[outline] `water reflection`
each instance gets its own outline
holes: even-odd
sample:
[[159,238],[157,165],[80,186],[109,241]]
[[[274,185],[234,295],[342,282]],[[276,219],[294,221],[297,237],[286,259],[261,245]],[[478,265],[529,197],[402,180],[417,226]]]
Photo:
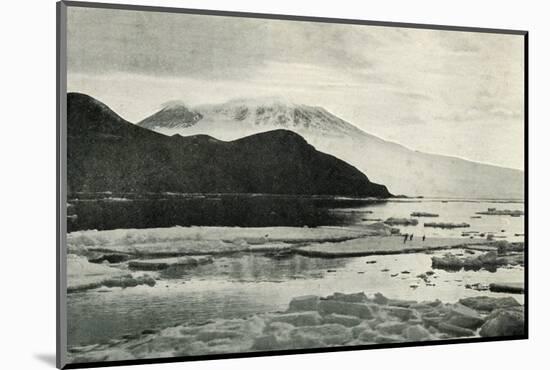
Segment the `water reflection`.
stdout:
[[267,281],[276,282],[281,282],[289,279],[304,278],[313,278],[311,279],[323,278],[328,270],[332,270],[343,267],[350,259],[327,259],[309,258],[295,255],[291,255],[287,258],[283,259],[274,259],[264,255],[258,254],[242,254],[229,257],[218,258],[211,264],[203,265],[193,269],[184,268],[161,271],[161,277],[169,279],[186,279],[223,277],[229,281],[238,282],[263,282]]
[[201,225],[206,226],[231,226],[252,227],[275,226],[300,226],[347,225],[357,223],[362,214],[330,212],[331,209],[345,207],[358,208],[383,201],[364,199],[347,199],[297,196],[243,195],[175,196],[132,196],[125,193],[94,198],[82,195],[69,200],[68,216],[68,231],[92,229],[104,230],[122,228],[142,228]]
[[[523,281],[523,269],[518,267],[498,269],[495,274],[485,270],[449,272],[438,269],[428,283],[417,276],[431,269],[431,255],[425,254],[390,255],[353,258],[322,259],[297,256],[283,260],[277,260],[256,254],[217,258],[213,264],[200,266],[189,273],[160,280],[155,287],[141,286],[128,289],[100,289],[89,292],[69,295],[68,338],[70,345],[99,343],[128,334],[134,334],[149,329],[158,329],[188,323],[196,323],[219,318],[236,318],[253,314],[286,309],[289,301],[296,296],[313,294],[325,296],[337,291],[348,293],[363,291],[370,294],[381,291],[387,296],[421,301],[440,299],[447,302],[454,302],[463,297],[480,295],[505,296],[509,294],[476,291],[465,287],[479,283],[488,284],[501,281]],[[514,295],[522,303],[523,295]],[[464,253],[457,249],[451,253]]]

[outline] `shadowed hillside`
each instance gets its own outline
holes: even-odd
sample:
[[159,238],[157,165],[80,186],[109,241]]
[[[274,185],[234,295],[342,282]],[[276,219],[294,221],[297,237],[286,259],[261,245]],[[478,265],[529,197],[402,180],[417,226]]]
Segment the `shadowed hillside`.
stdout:
[[206,135],[184,137],[177,135],[170,137],[136,126],[124,120],[105,105],[86,95],[75,93],[68,93],[68,180],[69,192],[99,192],[103,191],[126,192],[246,193],[299,194],[387,197],[391,195],[385,186],[372,183],[364,174],[352,166],[330,155],[319,152],[299,135],[287,130],[276,130],[262,133],[229,142],[220,141]]

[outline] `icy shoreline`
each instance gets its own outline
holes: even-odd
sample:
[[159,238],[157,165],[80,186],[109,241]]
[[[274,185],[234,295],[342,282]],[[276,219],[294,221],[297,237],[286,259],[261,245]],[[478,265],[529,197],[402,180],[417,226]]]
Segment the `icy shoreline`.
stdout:
[[[487,298],[478,298],[473,290],[466,287],[475,283],[518,281],[516,275],[507,274],[507,267],[502,267],[500,280],[472,277],[459,279],[437,272],[428,279],[429,265],[415,265],[416,258],[412,254],[405,264],[383,262],[385,257],[397,262],[397,254],[416,253],[425,260],[444,255],[438,250],[447,249],[457,257],[473,258],[485,252],[494,253],[516,248],[515,244],[467,238],[416,238],[405,243],[403,236],[393,236],[391,228],[382,224],[348,227],[297,228],[293,227],[255,228],[221,227],[187,227],[75,232],[68,235],[69,256],[68,261],[68,292],[72,293],[92,289],[87,293],[71,295],[75,301],[94,299],[98,297],[126,297],[114,300],[125,308],[129,298],[147,302],[152,296],[167,314],[175,314],[178,319],[165,323],[144,320],[143,324],[133,324],[92,341],[74,340],[68,352],[73,362],[80,362],[273,350],[438,340],[463,337],[475,337],[493,335],[520,335],[516,324],[513,333],[498,334],[501,319],[521,321],[523,317],[522,307],[515,299],[487,291]],[[206,281],[232,283],[231,276],[244,285],[228,295],[214,289],[213,293],[225,298],[237,297],[250,289],[247,283],[260,281],[259,289],[274,289],[268,274],[247,279],[239,273],[252,267],[267,269],[276,262],[289,270],[276,278],[283,282],[294,282],[288,287],[292,292],[266,306],[222,317],[213,310],[202,325],[170,307],[174,297],[192,308],[195,298],[185,301],[187,295]],[[349,281],[359,289],[376,289],[407,300],[388,300],[379,295],[362,298],[360,302],[349,302],[349,295],[319,298],[335,291],[351,292],[345,287],[336,285],[335,275],[341,281]],[[475,328],[461,326],[452,317],[451,312],[464,314],[463,305],[475,310],[466,312],[474,316]],[[306,309],[296,309],[302,299],[293,300],[288,311],[283,312],[285,304],[294,297],[313,293],[318,295]],[[332,289],[312,290],[311,286],[300,288],[301,281],[314,281],[318,277]],[[310,260],[315,268],[311,276],[291,266],[309,266]],[[133,288],[120,295],[120,289],[105,289],[100,287],[134,287],[140,284],[155,286]],[[452,299],[439,289],[464,289],[464,293],[454,295]],[[348,306],[324,301],[343,301],[362,306]],[[249,258],[266,260],[256,265],[245,262]],[[360,260],[361,256],[379,255],[376,259]],[[496,307],[506,310],[490,318]],[[335,257],[348,261],[341,265]],[[101,320],[109,316],[95,315]],[[521,303],[523,296],[516,296]]]
[[258,228],[226,227],[202,227],[198,226],[143,229],[122,229],[101,231],[91,230],[71,232],[67,236],[68,253],[83,254],[89,252],[103,252],[124,253],[148,256],[161,255],[166,257],[189,254],[213,254],[272,249],[286,248],[298,244],[318,242],[339,242],[368,236],[391,235],[391,229],[387,226],[380,223],[366,226],[356,227],[319,227],[315,228],[299,227],[264,227]]
[[484,239],[444,238],[428,238],[424,241],[418,240],[403,242],[403,236],[389,236],[381,237],[373,236],[368,238],[350,240],[337,243],[330,242],[322,243],[313,243],[307,246],[300,247],[296,249],[296,253],[306,256],[330,258],[351,257],[379,255],[429,252],[438,250],[460,248],[477,250],[478,249],[497,249]]
[[145,229],[126,229],[102,231],[90,230],[70,233],[67,238],[68,248],[68,293],[97,288],[101,286],[112,287],[130,287],[143,284],[154,286],[156,276],[145,275],[135,270],[160,270],[173,266],[180,269],[192,269],[205,261],[211,262],[213,258],[240,253],[260,253],[276,258],[285,258],[293,254],[309,257],[332,258],[414,253],[431,253],[438,250],[459,248],[475,250],[497,251],[496,243],[481,239],[451,238],[429,238],[403,242],[403,237],[392,235],[394,229],[381,223],[357,227],[329,227],[309,228],[287,227],[253,228],[227,227],[180,227]]
[[118,268],[108,266],[104,264],[100,264],[90,263],[85,257],[69,254],[67,257],[67,292],[70,293],[80,292],[101,287],[133,287],[139,285],[145,285],[154,286],[156,282],[153,278],[146,274],[133,274]]
[[197,325],[181,325],[157,331],[148,330],[118,339],[113,339],[108,343],[68,348],[69,361],[76,363],[123,360],[145,358],[231,353],[292,349],[319,348],[327,347],[442,340],[456,338],[506,336],[522,336],[524,332],[524,308],[512,297],[494,298],[481,296],[462,299],[452,305],[438,300],[421,302],[389,299],[379,293],[367,296],[363,293],[347,294],[335,293],[329,297],[305,296],[292,299],[287,311],[261,314],[238,319],[220,319]]
[[67,235],[68,252],[74,254],[100,257],[101,253],[115,254],[119,257],[148,257],[155,258],[191,255],[206,255],[245,252],[260,252],[293,250],[304,255],[327,256],[349,256],[420,252],[434,250],[456,248],[465,248],[489,250],[496,250],[493,242],[482,239],[431,237],[424,240],[416,239],[412,241],[403,242],[403,236],[395,236],[395,230],[381,222],[367,225],[344,227],[319,227],[315,228],[299,227],[244,228],[238,227],[181,227],[142,229],[123,229],[102,231],[92,230],[72,232]]

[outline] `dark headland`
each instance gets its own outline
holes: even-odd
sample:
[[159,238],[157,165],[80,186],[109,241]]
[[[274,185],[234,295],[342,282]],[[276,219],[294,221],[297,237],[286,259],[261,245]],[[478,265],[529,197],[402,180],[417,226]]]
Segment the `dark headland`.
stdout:
[[386,186],[370,182],[365,174],[338,158],[318,151],[299,135],[288,130],[275,130],[228,142],[220,141],[206,135],[182,136],[166,136],[135,125],[123,119],[104,104],[89,96],[78,93],[69,93],[67,97],[68,113],[68,180],[69,192],[170,192],[193,193],[254,193],[308,195],[325,195],[386,198],[391,196]]

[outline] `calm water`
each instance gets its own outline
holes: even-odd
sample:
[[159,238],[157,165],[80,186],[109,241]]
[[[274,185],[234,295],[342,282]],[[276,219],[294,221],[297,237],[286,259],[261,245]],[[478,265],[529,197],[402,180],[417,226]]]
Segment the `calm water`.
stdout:
[[[363,214],[361,218],[378,218],[385,220],[390,217],[409,218],[412,212],[426,212],[438,214],[438,218],[426,217],[418,217],[419,223],[415,226],[398,226],[402,233],[408,233],[420,237],[424,235],[438,237],[461,237],[462,233],[476,231],[482,233],[493,233],[496,237],[511,241],[523,241],[523,235],[515,235],[524,233],[524,216],[517,217],[503,216],[476,215],[476,212],[486,211],[490,208],[518,210],[524,211],[524,203],[508,203],[481,201],[453,201],[431,200],[419,200],[393,201],[382,204],[374,204],[356,208],[341,210],[345,212],[372,211],[372,214]],[[423,226],[425,222],[447,222],[460,223],[464,222],[471,225],[467,228],[446,229],[427,227]],[[360,220],[365,224],[372,222]],[[470,218],[473,216],[479,216],[482,218]]]
[[[431,270],[431,254],[421,254],[378,256],[352,258],[324,259],[295,256],[280,261],[257,254],[244,254],[229,257],[217,258],[213,264],[198,267],[188,274],[179,276],[162,276],[154,288],[143,286],[126,289],[104,289],[68,295],[68,345],[99,343],[128,334],[135,334],[147,329],[163,328],[184,323],[199,322],[220,317],[230,318],[276,310],[284,310],[292,297],[309,294],[327,295],[336,292],[381,292],[389,297],[419,300],[441,299],[450,303],[467,296],[486,295],[499,296],[499,293],[481,292],[465,288],[466,284],[499,282],[522,282],[524,271],[522,267],[500,268],[494,273],[483,270],[451,272],[437,270],[431,281],[435,286],[426,285],[417,275]],[[419,225],[400,229],[416,236],[461,236],[463,231],[492,232],[509,240],[521,240],[523,232],[524,217],[484,216],[480,219],[469,218],[477,212],[492,207],[499,209],[523,209],[523,203],[463,202],[444,202],[433,200],[388,202],[375,204],[368,201],[354,202],[339,200],[335,203],[319,199],[298,204],[285,200],[279,205],[253,199],[242,207],[249,212],[254,204],[260,204],[282,215],[278,220],[284,224],[296,225],[305,218],[295,216],[313,212],[314,217],[307,219],[321,221],[320,215],[330,215],[327,219],[336,224],[357,224],[370,223],[365,218],[409,217],[411,212],[417,211],[438,213],[440,218],[421,218]],[[471,224],[471,228],[449,230],[424,228],[423,221],[452,222],[466,222]],[[82,202],[74,206],[79,214],[105,212],[107,201]],[[128,208],[140,209],[139,201],[109,201],[123,206],[118,212]],[[174,217],[188,217],[179,209]],[[199,217],[192,209],[189,217]],[[136,211],[142,218],[146,210]],[[523,295],[514,295],[522,303]],[[182,199],[178,207],[187,203]],[[118,222],[126,222],[122,216]],[[463,253],[460,249],[451,253]]]
[[98,198],[95,194],[87,196],[83,195],[69,200],[68,215],[68,231],[92,229],[102,230],[124,228],[143,228],[198,225],[207,226],[232,226],[251,227],[274,226],[301,226],[346,225],[356,223],[359,215],[351,213],[332,213],[331,209],[347,207],[361,208],[381,201],[365,199],[344,199],[321,197],[308,197],[265,195],[194,195],[172,194],[143,195],[131,194],[109,194]]
[[[284,310],[292,297],[310,294],[325,296],[337,291],[350,293],[360,291],[368,293],[383,292],[386,296],[405,299],[428,300],[440,299],[449,302],[455,302],[461,297],[483,295],[499,296],[499,293],[481,292],[465,288],[465,284],[488,283],[499,281],[523,281],[523,268],[498,269],[496,273],[484,271],[462,271],[453,273],[435,269],[436,277],[430,280],[436,286],[428,286],[416,275],[431,270],[431,256],[423,254],[410,255],[378,256],[338,259],[322,259],[294,256],[287,260],[274,260],[258,255],[249,255],[217,259],[213,265],[199,267],[192,275],[159,281],[154,288],[143,286],[126,289],[109,289],[69,295],[69,341],[70,345],[98,343],[127,334],[134,334],[150,328],[161,328],[187,323],[199,322],[220,317],[231,318],[269,311]],[[524,296],[515,295],[521,303]],[[374,259],[376,263],[365,263]],[[405,270],[411,273],[400,273]]]

